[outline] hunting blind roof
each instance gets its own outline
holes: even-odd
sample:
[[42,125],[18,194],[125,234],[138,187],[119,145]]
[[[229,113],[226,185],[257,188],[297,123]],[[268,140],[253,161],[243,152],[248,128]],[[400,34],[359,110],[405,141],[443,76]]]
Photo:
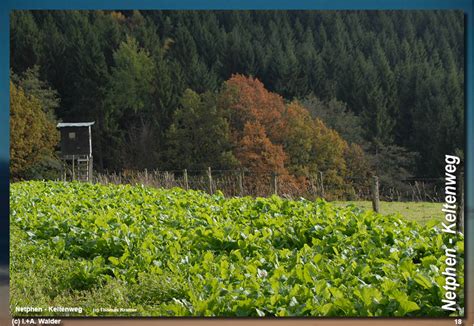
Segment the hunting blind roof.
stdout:
[[57,128],[68,127],[87,127],[91,126],[96,122],[80,122],[76,123],[59,123],[57,124]]

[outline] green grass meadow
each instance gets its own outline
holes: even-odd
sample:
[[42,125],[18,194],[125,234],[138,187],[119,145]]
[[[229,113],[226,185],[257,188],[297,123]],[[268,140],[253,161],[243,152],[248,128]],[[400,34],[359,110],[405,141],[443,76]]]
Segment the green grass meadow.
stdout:
[[[441,222],[443,220],[444,216],[441,210],[442,208],[442,203],[420,202],[390,202],[380,201],[380,212],[382,215],[399,214],[403,216],[406,220],[415,221],[425,226],[432,218]],[[335,201],[331,203],[337,206],[342,207],[350,205],[353,205],[364,210],[372,210],[372,202],[368,201]]]

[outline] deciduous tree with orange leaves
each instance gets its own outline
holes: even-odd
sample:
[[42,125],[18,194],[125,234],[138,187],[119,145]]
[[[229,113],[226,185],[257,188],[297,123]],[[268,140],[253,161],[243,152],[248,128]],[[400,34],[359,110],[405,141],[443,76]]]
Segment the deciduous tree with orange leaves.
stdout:
[[282,132],[285,123],[284,116],[286,108],[283,98],[279,95],[268,91],[258,79],[241,75],[233,75],[229,80],[225,82],[224,87],[220,94],[220,105],[230,112],[230,122],[231,138],[235,148],[234,154],[240,163],[241,167],[253,172],[251,178],[253,183],[257,188],[264,184],[268,184],[268,176],[272,173],[278,173],[280,180],[285,180],[285,184],[292,184],[294,180],[286,168],[287,156],[284,150],[284,136]]
[[267,136],[264,127],[258,122],[253,122],[247,121],[245,124],[241,139],[237,142],[235,152],[236,158],[240,161],[242,166],[247,169],[259,173],[264,173],[275,172],[281,174],[288,174],[283,162],[286,160],[286,154],[284,151],[282,146],[273,144]]
[[221,93],[221,104],[231,110],[231,122],[233,138],[241,138],[246,122],[258,122],[264,129],[271,142],[280,144],[284,141],[281,132],[284,122],[282,118],[285,111],[285,104],[283,99],[280,95],[268,91],[258,79],[237,74],[233,76],[225,82],[223,91]]
[[[264,85],[257,79],[240,75],[233,75],[224,85],[219,97],[220,105],[229,111],[230,121],[231,138],[234,145],[234,154],[242,166],[257,173],[267,173],[276,172],[287,186],[297,187],[299,191],[303,190],[307,187],[309,178],[323,172],[325,176],[325,183],[334,187],[342,189],[348,172],[346,159],[349,148],[348,143],[334,130],[329,128],[319,119],[313,119],[308,110],[296,100],[286,105],[282,97],[265,89]],[[357,157],[352,154],[351,158]]]

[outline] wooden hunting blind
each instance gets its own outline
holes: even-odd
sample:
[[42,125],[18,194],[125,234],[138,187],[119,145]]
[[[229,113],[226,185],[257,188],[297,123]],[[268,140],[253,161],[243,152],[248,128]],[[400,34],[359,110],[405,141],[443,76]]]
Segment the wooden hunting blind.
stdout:
[[71,179],[72,180],[91,181],[92,177],[92,167],[93,163],[92,152],[92,137],[91,128],[94,122],[77,122],[73,123],[65,122],[58,123],[57,128],[59,128],[61,137],[61,156],[63,163],[63,180]]

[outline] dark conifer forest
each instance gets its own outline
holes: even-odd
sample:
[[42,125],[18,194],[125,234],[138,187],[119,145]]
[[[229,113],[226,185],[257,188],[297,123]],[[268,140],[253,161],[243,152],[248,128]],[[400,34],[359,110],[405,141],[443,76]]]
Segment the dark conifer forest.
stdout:
[[[209,166],[216,169],[246,168],[259,171],[276,171],[293,182],[308,173],[323,171],[336,184],[341,177],[363,177],[376,172],[388,183],[411,177],[438,177],[442,174],[444,154],[462,155],[464,146],[464,17],[461,11],[16,11],[11,14],[10,46],[11,56],[11,157],[14,177],[25,178],[33,172],[53,166],[57,137],[39,137],[43,133],[56,133],[55,122],[95,121],[93,132],[94,169],[113,171],[128,169],[203,169]],[[20,106],[22,110],[39,110],[33,115],[42,125],[29,131],[38,145],[25,144],[27,124],[16,111]],[[25,151],[28,146],[39,150]]]

